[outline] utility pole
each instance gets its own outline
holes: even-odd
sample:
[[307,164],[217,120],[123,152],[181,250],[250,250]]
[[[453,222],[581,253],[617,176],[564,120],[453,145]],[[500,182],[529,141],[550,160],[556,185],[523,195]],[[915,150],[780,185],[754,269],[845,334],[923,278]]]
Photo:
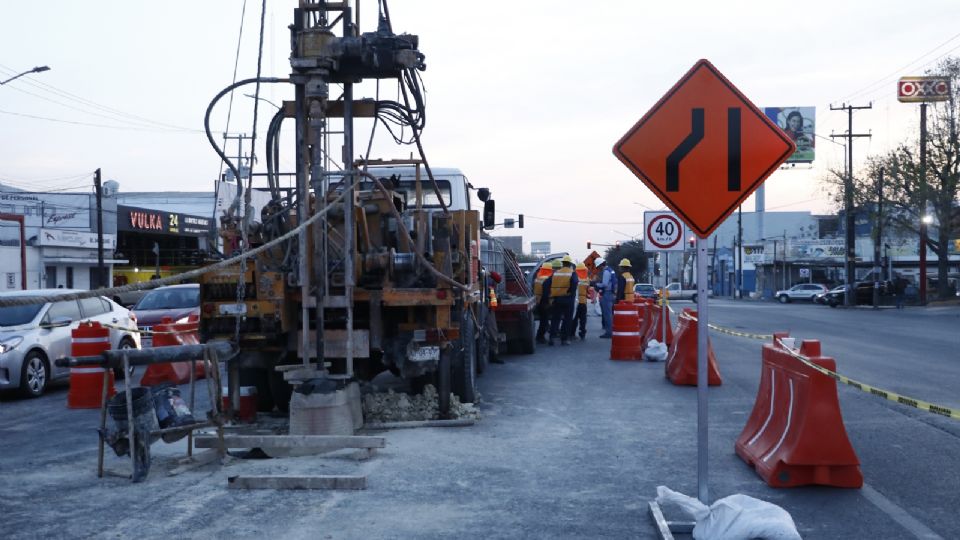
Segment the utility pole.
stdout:
[[920,122],[920,164],[919,215],[920,219],[919,242],[919,292],[921,305],[927,305],[927,263],[926,259],[927,245],[926,196],[927,180],[926,176],[927,164],[927,103],[923,102],[920,106],[921,117]]
[[104,288],[107,286],[104,259],[103,230],[102,192],[101,171],[99,167],[95,172],[94,180],[96,197],[97,223],[97,237],[98,279],[97,288]]
[[883,192],[884,168],[881,167],[878,174],[877,183],[877,221],[875,229],[874,250],[874,274],[873,305],[873,309],[879,309],[879,302],[881,282],[881,275],[882,269],[880,255],[880,248],[882,241],[882,230],[883,218],[882,214],[883,202]]
[[854,110],[872,109],[872,102],[866,106],[856,106],[844,104],[839,107],[830,106],[830,110],[846,110],[848,115],[848,129],[846,134],[831,134],[831,138],[846,138],[848,157],[846,167],[846,177],[844,181],[845,242],[845,306],[854,306],[853,288],[855,279],[855,248],[856,242],[853,197],[853,139],[860,137],[871,137],[871,134],[857,134],[853,133],[852,115]]

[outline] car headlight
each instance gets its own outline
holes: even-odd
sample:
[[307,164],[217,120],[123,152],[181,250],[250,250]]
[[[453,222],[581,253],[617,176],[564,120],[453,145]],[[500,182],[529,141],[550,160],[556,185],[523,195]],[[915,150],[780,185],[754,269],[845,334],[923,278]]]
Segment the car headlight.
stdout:
[[20,336],[15,336],[10,338],[0,341],[0,354],[3,354],[16,348],[24,339]]

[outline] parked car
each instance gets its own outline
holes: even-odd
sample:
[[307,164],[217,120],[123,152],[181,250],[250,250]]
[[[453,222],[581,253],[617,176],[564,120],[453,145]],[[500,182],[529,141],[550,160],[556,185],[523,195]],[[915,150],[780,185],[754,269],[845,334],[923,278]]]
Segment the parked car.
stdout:
[[[854,288],[854,293],[855,305],[873,305],[874,282],[869,281],[855,283]],[[836,307],[844,304],[844,286],[840,286],[833,289],[826,294],[824,298],[824,302],[831,307]],[[881,282],[881,288],[880,292],[881,296],[887,296],[892,294],[892,288],[888,282]]]
[[[139,335],[136,331],[136,318],[129,310],[104,297],[92,297],[83,299],[0,307],[0,389],[18,389],[25,397],[39,397],[51,381],[69,376],[69,368],[57,367],[54,360],[71,355],[72,330],[77,328],[82,321],[94,321],[110,325],[110,337],[111,349],[140,348]],[[67,289],[43,289],[0,293],[1,298],[46,296],[67,292],[81,292]]]
[[839,285],[827,291],[816,294],[813,300],[814,302],[819,304],[828,305],[829,301],[830,295],[834,294],[838,294],[842,297],[846,285]]
[[[671,282],[666,288],[668,294],[668,298],[670,301],[679,300],[689,300],[696,303],[698,297],[696,284],[694,284],[688,289],[684,289],[679,282]],[[708,288],[708,297],[712,297],[714,292]],[[658,298],[661,291],[661,288],[656,288]]]
[[635,296],[644,298],[653,299],[658,299],[658,292],[657,288],[653,285],[649,283],[639,283],[634,286],[634,292]]
[[[165,317],[169,317],[172,322],[187,318],[191,315],[199,316],[200,308],[199,284],[193,283],[160,287],[149,291],[132,309],[135,314],[140,330],[149,331],[157,324],[161,323]],[[152,347],[152,339],[150,334],[144,334],[142,337],[143,347]]]
[[775,298],[782,303],[787,303],[796,300],[804,300],[813,301],[817,294],[825,293],[829,290],[824,284],[804,283],[792,286],[790,289],[776,291]]

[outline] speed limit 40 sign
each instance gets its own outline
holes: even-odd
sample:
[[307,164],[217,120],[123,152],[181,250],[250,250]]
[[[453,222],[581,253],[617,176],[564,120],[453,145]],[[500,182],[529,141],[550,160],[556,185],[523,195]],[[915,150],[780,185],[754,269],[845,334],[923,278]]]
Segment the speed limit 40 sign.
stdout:
[[684,226],[677,216],[670,212],[644,212],[644,251],[683,251]]

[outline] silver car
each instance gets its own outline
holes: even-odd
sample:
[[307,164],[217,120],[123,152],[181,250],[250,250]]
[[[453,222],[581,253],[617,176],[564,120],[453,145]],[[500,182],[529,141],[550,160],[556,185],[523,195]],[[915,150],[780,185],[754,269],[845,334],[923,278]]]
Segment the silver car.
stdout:
[[[54,362],[59,358],[70,356],[72,339],[71,332],[83,321],[94,321],[117,327],[110,329],[111,348],[140,348],[140,343],[135,316],[129,311],[103,296],[84,299],[0,307],[0,390],[19,389],[24,396],[36,397],[41,395],[50,381],[69,376],[69,368],[57,367]],[[0,298],[42,296],[48,296],[70,292],[80,292],[65,289],[0,292]]]
[[822,284],[808,283],[794,285],[789,289],[776,291],[775,298],[781,303],[787,303],[796,300],[804,300],[815,301],[817,295],[828,292],[828,288]]

